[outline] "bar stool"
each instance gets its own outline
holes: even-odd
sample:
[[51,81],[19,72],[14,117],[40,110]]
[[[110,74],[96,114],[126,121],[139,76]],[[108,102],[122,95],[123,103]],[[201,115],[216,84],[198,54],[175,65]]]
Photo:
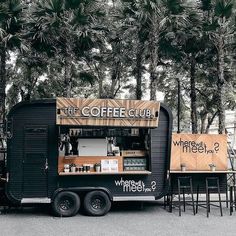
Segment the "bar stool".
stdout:
[[[185,199],[185,195],[187,192],[191,194],[192,201],[193,213],[195,216],[195,209],[194,202],[193,191],[192,178],[189,176],[185,176],[187,177],[178,177],[178,202],[179,212],[179,216],[181,216],[181,206],[183,203],[184,211],[185,212],[186,203]],[[182,191],[183,197],[183,201],[181,201],[181,189]]]
[[[210,207],[211,205],[220,208],[220,213],[222,217],[223,216],[222,207],[222,205],[220,191],[219,178],[217,177],[207,177],[206,180],[206,203],[204,204],[198,204],[199,194],[199,188],[198,186],[197,195],[196,212],[197,214],[198,210],[198,207],[206,207],[203,205],[206,205],[207,215],[207,217],[209,217]],[[215,190],[217,190],[219,201],[219,205],[214,205],[216,204],[211,203],[210,196],[210,194]]]
[[231,185],[229,189],[230,189],[230,215],[232,215],[232,212],[234,211],[234,207],[236,211],[236,185]]

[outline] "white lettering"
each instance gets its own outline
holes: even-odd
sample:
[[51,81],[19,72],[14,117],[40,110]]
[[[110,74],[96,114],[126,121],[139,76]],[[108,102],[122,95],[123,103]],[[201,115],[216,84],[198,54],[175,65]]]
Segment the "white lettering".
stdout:
[[113,117],[119,117],[119,108],[114,108],[113,111]]
[[100,117],[101,115],[101,117],[105,116],[106,112],[107,112],[107,108],[105,107],[101,107]]
[[146,110],[144,109],[145,110],[140,110],[139,112],[139,116],[143,118],[147,117],[146,116]]
[[151,184],[152,186],[151,187],[153,192],[156,188],[156,181],[152,181]]
[[107,115],[109,118],[112,114],[112,109],[113,108],[109,107],[107,109]]
[[151,187],[147,188],[144,183],[143,181],[139,180],[138,181],[132,180],[123,180],[122,176],[120,180],[116,180],[114,181],[116,186],[118,186],[122,187],[123,192],[148,192],[155,191],[156,187],[156,181],[151,181]]
[[100,109],[97,107],[93,107],[90,112],[92,116],[96,117],[100,115]]
[[120,108],[120,116],[121,118],[125,118],[125,110],[127,109],[123,108]]
[[146,111],[146,117],[151,117],[151,112],[148,108]]
[[[136,109],[132,108],[128,110],[125,109],[127,108],[121,107],[92,107],[86,106],[82,108],[81,112],[82,116],[87,117],[91,116],[92,117],[105,117],[124,118],[128,117],[133,118],[152,118],[153,116],[150,109]],[[76,110],[75,109],[67,108],[66,112],[70,115],[75,114]]]
[[134,117],[134,109],[130,109],[128,112],[128,116],[130,117]]
[[87,107],[83,107],[83,109],[81,111],[82,115],[86,117],[90,116],[89,115],[88,111],[89,113],[89,107],[85,106]]

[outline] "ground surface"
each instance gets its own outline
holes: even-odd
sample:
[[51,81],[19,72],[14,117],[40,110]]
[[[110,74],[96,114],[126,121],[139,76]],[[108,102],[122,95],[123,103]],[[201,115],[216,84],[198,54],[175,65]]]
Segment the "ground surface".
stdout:
[[112,210],[104,217],[90,217],[80,214],[74,217],[68,218],[58,218],[51,216],[48,208],[44,207],[17,209],[12,209],[5,214],[3,212],[0,216],[0,236],[11,236],[15,235],[20,236],[67,236],[93,235],[100,236],[110,235],[127,236],[132,235],[139,236],[145,236],[154,235],[163,236],[173,235],[177,236],[208,235],[221,236],[219,235],[229,236],[236,236],[236,213],[234,212],[233,216],[229,216],[229,210],[224,207],[224,216],[220,217],[219,209],[212,209],[209,219],[206,215],[205,209],[200,209],[199,214],[193,216],[190,206],[187,210],[180,218],[178,215],[178,210],[174,209],[172,214],[163,209],[160,201],[153,203],[144,203],[142,210],[139,203],[125,204],[123,203],[119,205],[113,206]]

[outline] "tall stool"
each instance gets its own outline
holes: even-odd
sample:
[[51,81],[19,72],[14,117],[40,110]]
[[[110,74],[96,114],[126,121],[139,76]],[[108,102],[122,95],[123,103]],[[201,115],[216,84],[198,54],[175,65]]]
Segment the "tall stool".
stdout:
[[[211,205],[220,208],[220,213],[222,217],[223,216],[222,207],[222,205],[220,191],[219,178],[217,177],[207,177],[206,180],[206,204],[198,204],[199,194],[199,189],[198,187],[197,194],[196,212],[196,213],[198,212],[198,208],[199,206],[204,207],[204,205],[206,205],[207,217],[209,217],[210,207]],[[216,204],[211,203],[210,194],[216,190],[218,194],[218,197],[219,205],[214,205]]]
[[[179,216],[181,216],[181,206],[183,203],[184,210],[185,212],[186,203],[185,198],[185,194],[190,192],[192,200],[193,213],[195,216],[195,209],[194,202],[193,191],[192,178],[189,176],[185,176],[187,177],[178,177],[177,182],[178,180],[178,202],[179,212]],[[183,201],[181,201],[181,189],[182,191],[183,197]]]

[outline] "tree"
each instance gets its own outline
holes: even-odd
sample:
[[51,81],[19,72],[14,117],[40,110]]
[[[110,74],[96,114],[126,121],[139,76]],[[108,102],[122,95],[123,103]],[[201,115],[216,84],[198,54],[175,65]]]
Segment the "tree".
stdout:
[[32,46],[40,52],[46,52],[49,57],[56,57],[63,68],[64,80],[64,96],[69,97],[71,96],[72,86],[72,62],[76,63],[77,60],[82,57],[85,50],[90,50],[95,46],[93,41],[95,32],[96,18],[103,15],[99,1],[91,0],[76,1],[74,0],[46,0],[37,2],[33,7],[33,12],[30,23],[31,27],[30,34],[32,41]]
[[136,81],[136,85],[135,88],[131,87],[136,90],[135,91],[135,96],[137,100],[141,100],[143,95],[143,73],[145,69],[144,65],[144,61],[147,50],[148,32],[148,26],[147,21],[140,21],[139,9],[137,3],[136,5],[137,0],[123,0],[122,3],[123,11],[122,11],[125,24],[126,28],[126,30],[129,34],[129,36],[132,35],[132,37],[130,41],[130,45],[132,45],[130,49],[134,52],[133,60],[134,62],[133,69],[133,73],[135,77]]
[[23,24],[21,16],[23,6],[19,0],[2,0],[0,7],[0,123],[5,119],[5,114],[6,86],[7,79],[6,74],[7,74],[6,67],[6,62],[9,51],[10,50],[15,48],[19,48],[23,49],[25,47],[22,43],[21,36],[21,32]]
[[232,19],[233,21],[233,11],[232,13],[233,5],[233,1],[231,0],[216,0],[215,9],[214,13],[217,20],[218,26],[214,32],[212,32],[212,38],[215,45],[217,49],[217,72],[218,76],[217,85],[217,98],[218,106],[219,128],[219,133],[221,134],[225,132],[225,115],[224,111],[225,81],[225,71],[226,69],[225,58],[227,43],[228,40],[227,37],[231,36],[233,32],[231,27],[229,27],[231,22]]
[[149,69],[148,69],[150,76],[150,100],[156,100],[156,95],[158,79],[158,66],[163,64],[160,57],[160,52],[163,48],[160,48],[160,41],[163,36],[163,32],[169,30],[171,32],[173,25],[182,24],[185,20],[184,15],[182,15],[184,9],[181,4],[181,1],[177,0],[166,0],[168,1],[160,0],[146,0],[144,1],[135,1],[135,5],[137,9],[136,14],[139,18],[139,24],[141,24],[140,29],[144,28],[141,26],[145,25],[145,31],[147,31],[148,45],[148,57]]

